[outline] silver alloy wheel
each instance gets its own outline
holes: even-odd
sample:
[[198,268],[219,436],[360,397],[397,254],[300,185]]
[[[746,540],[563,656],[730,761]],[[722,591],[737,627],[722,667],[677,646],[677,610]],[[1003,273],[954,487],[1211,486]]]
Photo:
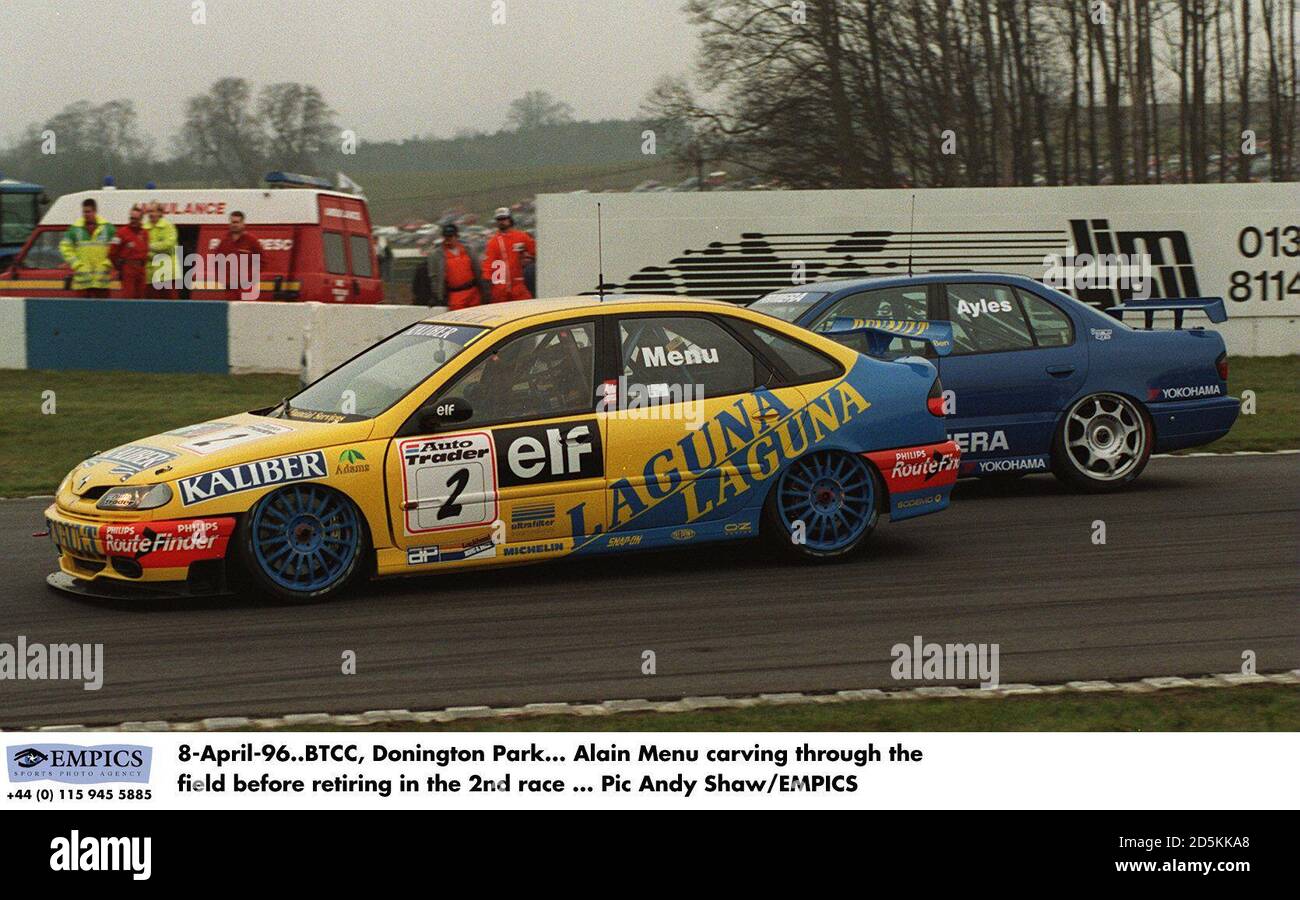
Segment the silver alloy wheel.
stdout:
[[1084,397],[1069,410],[1065,424],[1065,450],[1072,465],[1082,474],[1097,481],[1114,481],[1124,477],[1143,461],[1146,452],[1147,431],[1142,415],[1131,401],[1119,395],[1104,393]]

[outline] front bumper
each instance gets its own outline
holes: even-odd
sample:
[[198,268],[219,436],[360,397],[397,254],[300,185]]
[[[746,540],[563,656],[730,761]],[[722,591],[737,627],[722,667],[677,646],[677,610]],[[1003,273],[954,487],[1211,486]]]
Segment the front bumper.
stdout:
[[888,494],[890,517],[894,521],[937,512],[947,507],[952,488],[957,479],[960,463],[960,449],[953,440],[936,443],[864,453],[881,474]]
[[47,527],[58,556],[60,573],[82,581],[114,581],[138,584],[145,583],[193,581],[196,574],[202,575],[204,580],[221,579],[223,564],[236,523],[234,516],[134,522],[94,520],[66,512],[54,504],[45,511]]

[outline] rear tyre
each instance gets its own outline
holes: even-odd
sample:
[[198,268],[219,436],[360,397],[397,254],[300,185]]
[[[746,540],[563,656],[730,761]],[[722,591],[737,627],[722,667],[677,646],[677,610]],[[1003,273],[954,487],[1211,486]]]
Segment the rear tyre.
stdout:
[[883,492],[873,467],[861,456],[841,451],[818,451],[797,459],[781,473],[767,500],[763,532],[770,542],[794,557],[821,561],[845,557],[865,541],[878,521],[879,498]]
[[1151,454],[1152,430],[1144,410],[1131,399],[1115,393],[1100,393],[1084,397],[1071,406],[1058,427],[1052,454],[1053,471],[1061,481],[1079,490],[1095,493],[1119,490],[1131,484],[1145,468]]
[[322,600],[340,594],[357,574],[368,544],[362,518],[354,503],[344,495],[323,485],[310,483],[283,487],[262,497],[241,521],[237,545],[248,576],[259,591],[283,602],[304,603]]

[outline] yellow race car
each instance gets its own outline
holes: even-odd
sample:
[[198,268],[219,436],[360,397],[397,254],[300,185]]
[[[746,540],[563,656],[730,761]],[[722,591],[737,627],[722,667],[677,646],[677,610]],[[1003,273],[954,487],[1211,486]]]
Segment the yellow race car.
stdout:
[[761,531],[797,557],[839,558],[863,543],[884,510],[897,520],[944,509],[957,472],[958,450],[945,434],[935,367],[920,358],[880,361],[761,313],[721,303],[658,298],[586,297],[488,305],[439,315],[396,332],[275,406],[174,430],[92,455],[66,476],[45,516],[60,562],[49,582],[60,589],[92,594],[217,593],[246,585],[289,602],[323,598],[366,576],[418,573],[755,536]]

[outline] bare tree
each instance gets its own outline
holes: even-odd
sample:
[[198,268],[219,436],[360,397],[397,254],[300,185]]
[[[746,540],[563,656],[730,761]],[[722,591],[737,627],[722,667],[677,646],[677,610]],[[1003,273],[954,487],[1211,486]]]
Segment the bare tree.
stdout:
[[1225,148],[1232,104],[1243,129],[1251,122],[1252,42],[1267,52],[1268,130],[1276,177],[1288,177],[1294,166],[1296,106],[1295,0],[818,0],[687,0],[686,11],[700,30],[700,53],[692,90],[677,91],[671,104],[661,95],[650,105],[692,126],[681,133],[697,158],[701,135],[726,159],[800,187],[918,184],[1114,183],[1208,179],[1216,145],[1221,179],[1228,173]]
[[181,150],[202,167],[230,183],[251,186],[257,184],[265,167],[267,140],[252,102],[252,88],[245,79],[230,77],[216,81],[207,93],[191,97],[186,103],[186,113],[178,140]]
[[334,114],[316,87],[290,82],[268,85],[260,92],[257,105],[258,117],[265,131],[265,155],[270,165],[297,171],[306,171],[314,168],[316,158],[327,149],[336,137]]
[[573,120],[573,112],[569,104],[558,100],[546,91],[533,90],[510,102],[506,120],[507,124],[512,130],[523,131],[533,130],[550,125],[564,124]]
[[[1238,81],[1239,143],[1246,131],[1250,129],[1250,117],[1251,55],[1252,31],[1250,22],[1251,4],[1250,0],[1240,3],[1241,13],[1241,61],[1238,67]],[[1243,182],[1250,181],[1250,158],[1243,153],[1238,155],[1237,181]]]

